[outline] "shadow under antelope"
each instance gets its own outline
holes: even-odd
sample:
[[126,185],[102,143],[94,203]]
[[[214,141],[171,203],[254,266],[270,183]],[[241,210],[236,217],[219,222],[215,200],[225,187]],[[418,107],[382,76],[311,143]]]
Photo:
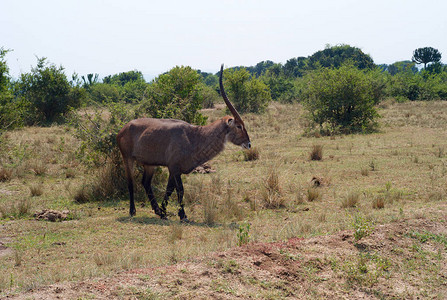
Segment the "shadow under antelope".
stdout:
[[[117,136],[117,143],[123,158],[127,178],[130,201],[130,215],[134,216],[136,212],[134,200],[134,185],[133,170],[135,162],[143,165],[144,170],[142,182],[154,212],[163,219],[166,219],[166,207],[169,199],[175,188],[177,193],[180,207],[178,214],[182,221],[188,221],[184,208],[183,197],[184,192],[181,178],[181,174],[188,174],[198,166],[213,158],[223,150],[226,142],[229,141],[244,148],[251,148],[251,143],[243,121],[238,113],[229,100],[225,92],[222,81],[223,69],[222,64],[219,81],[221,94],[232,115],[224,117],[206,126],[196,126],[180,120],[168,119],[141,118],[130,121],[120,131]],[[154,196],[151,186],[151,182],[156,166],[166,166],[170,172],[166,190],[162,204],[161,209]]]

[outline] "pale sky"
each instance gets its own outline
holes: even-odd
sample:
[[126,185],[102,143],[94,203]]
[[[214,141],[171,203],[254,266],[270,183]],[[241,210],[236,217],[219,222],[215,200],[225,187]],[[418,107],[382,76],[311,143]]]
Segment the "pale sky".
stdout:
[[64,67],[69,78],[74,71],[79,74],[98,73],[100,77],[132,70],[139,70],[148,78],[166,71],[177,65],[185,65],[208,72],[217,72],[223,62],[227,67],[243,65],[249,67],[265,59],[284,64],[289,58],[311,55],[329,45],[346,44],[358,47],[371,56],[376,64],[410,60],[414,49],[429,46],[438,49],[443,55],[442,63],[447,63],[447,1],[443,0],[362,0],[267,1],[261,0],[192,0],[188,1],[172,0],[130,0],[122,1],[76,0],[0,0],[0,47],[14,50],[6,56],[12,77],[28,72],[37,62],[36,57],[47,57],[50,62]]

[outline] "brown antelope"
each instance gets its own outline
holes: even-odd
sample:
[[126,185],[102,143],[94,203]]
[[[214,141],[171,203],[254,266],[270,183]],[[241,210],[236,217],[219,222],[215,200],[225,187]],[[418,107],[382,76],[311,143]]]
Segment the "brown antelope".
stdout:
[[[251,143],[243,121],[237,111],[230,102],[224,90],[222,81],[223,69],[222,64],[219,79],[221,94],[226,104],[233,116],[226,116],[206,126],[195,126],[180,120],[147,118],[135,119],[124,126],[117,135],[117,142],[123,158],[128,184],[130,199],[130,215],[134,216],[136,212],[134,200],[133,181],[133,167],[135,162],[142,164],[144,169],[142,182],[155,214],[166,220],[166,207],[170,196],[175,187],[180,207],[178,214],[182,221],[188,221],[184,210],[183,197],[183,189],[181,174],[188,174],[198,166],[211,159],[223,150],[227,140],[244,148],[250,148]],[[151,182],[156,166],[167,166],[169,171],[169,177],[165,195],[160,209],[151,188]]]

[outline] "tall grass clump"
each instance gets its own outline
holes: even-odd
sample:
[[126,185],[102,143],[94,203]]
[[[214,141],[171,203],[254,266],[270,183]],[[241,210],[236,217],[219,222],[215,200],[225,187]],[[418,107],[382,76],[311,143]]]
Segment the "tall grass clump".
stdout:
[[344,208],[355,207],[358,203],[360,199],[360,193],[356,192],[351,192],[342,200],[341,205],[341,207]]
[[258,160],[259,158],[259,152],[258,148],[254,147],[253,147],[249,149],[244,149],[243,151],[244,161],[249,161]]
[[204,223],[208,225],[213,225],[216,223],[218,216],[218,200],[215,196],[210,193],[206,193],[202,198],[203,215],[204,219]]
[[4,182],[9,181],[12,179],[12,171],[11,169],[7,169],[2,167],[0,167],[0,182]]
[[264,181],[263,188],[261,194],[263,202],[263,206],[266,208],[272,209],[276,208],[280,208],[285,206],[285,199],[282,195],[282,191],[280,185],[279,176],[273,169],[268,176]]
[[319,161],[322,160],[323,156],[323,146],[321,145],[313,145],[310,154],[310,158],[311,160],[315,160]]

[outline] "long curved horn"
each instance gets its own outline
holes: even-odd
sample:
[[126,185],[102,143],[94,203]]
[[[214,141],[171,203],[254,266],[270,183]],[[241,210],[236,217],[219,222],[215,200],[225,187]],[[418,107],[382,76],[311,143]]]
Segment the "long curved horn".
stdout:
[[227,106],[234,117],[240,121],[242,121],[242,120],[236,109],[234,107],[229,100],[226,94],[224,89],[222,80],[223,76],[223,70],[224,66],[222,63],[221,68],[219,81],[221,94]]

